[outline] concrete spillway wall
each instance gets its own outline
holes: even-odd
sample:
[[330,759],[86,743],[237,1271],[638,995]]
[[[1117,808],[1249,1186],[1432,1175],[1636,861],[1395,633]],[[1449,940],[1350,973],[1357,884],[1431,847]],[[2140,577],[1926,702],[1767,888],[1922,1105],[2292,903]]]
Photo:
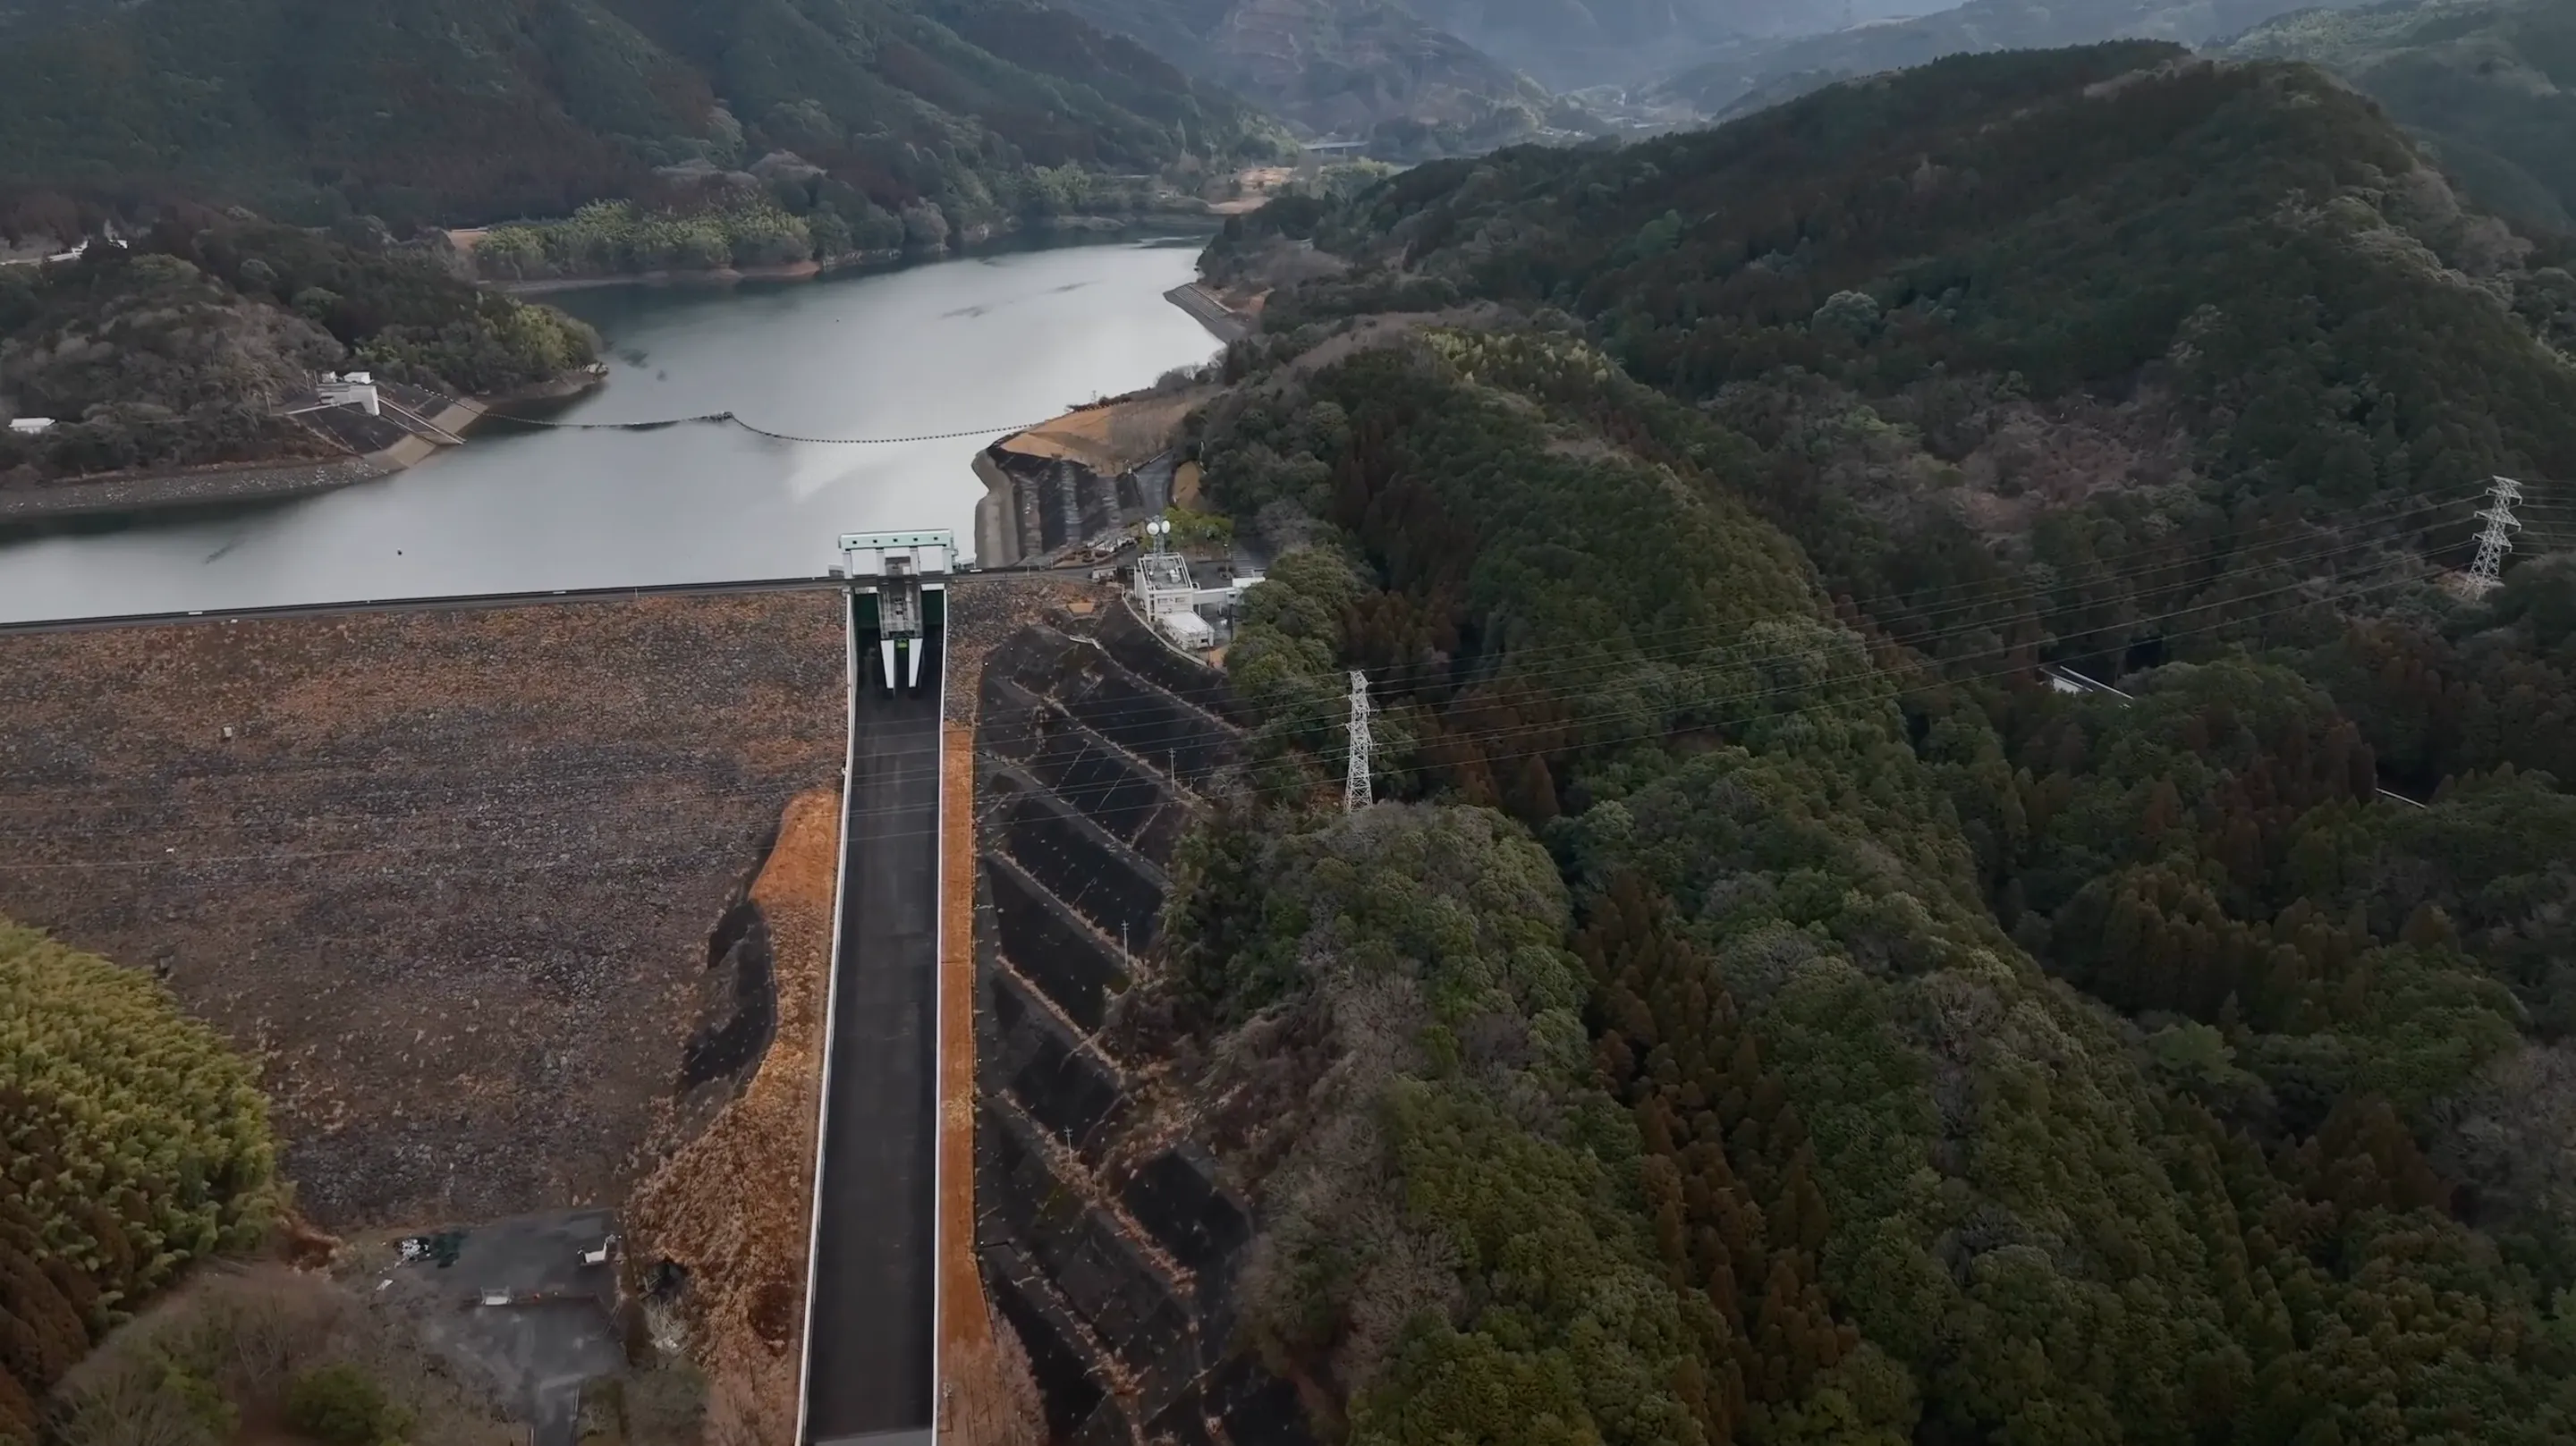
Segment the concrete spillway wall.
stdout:
[[1052,1439],[1084,1446],[1305,1446],[1304,1416],[1292,1390],[1235,1347],[1233,1285],[1254,1232],[1251,1208],[1223,1185],[1218,1164],[1149,1084],[1159,1060],[1119,1057],[1109,1023],[1148,963],[1169,881],[1164,869],[1196,806],[1193,791],[1239,761],[1239,735],[1223,717],[1219,674],[1130,667],[1109,640],[1031,627],[997,648],[984,665],[977,745],[978,1255],[992,1300],[1027,1348]]
[[1018,450],[1008,440],[980,452],[972,466],[987,490],[975,513],[976,556],[986,567],[1057,556],[1118,528],[1160,513],[1169,504],[1173,464],[1169,453],[1117,474],[1105,473],[1073,457]]

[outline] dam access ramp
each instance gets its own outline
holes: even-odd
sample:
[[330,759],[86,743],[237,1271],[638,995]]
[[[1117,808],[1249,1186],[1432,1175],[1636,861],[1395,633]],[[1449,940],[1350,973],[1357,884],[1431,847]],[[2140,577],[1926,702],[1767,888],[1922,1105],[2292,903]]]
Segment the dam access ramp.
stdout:
[[941,768],[946,576],[954,550],[946,532],[849,534],[841,539],[849,578],[849,734],[808,1273],[798,1435],[799,1446],[929,1446],[935,1424]]

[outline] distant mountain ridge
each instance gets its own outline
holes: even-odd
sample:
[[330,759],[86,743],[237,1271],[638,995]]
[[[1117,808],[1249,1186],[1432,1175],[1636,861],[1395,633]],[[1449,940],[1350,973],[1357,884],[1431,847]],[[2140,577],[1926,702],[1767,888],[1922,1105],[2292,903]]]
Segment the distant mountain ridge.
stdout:
[[1419,9],[1385,0],[1058,0],[1092,24],[1132,39],[1194,76],[1241,93],[1315,135],[1364,140],[1389,126],[1388,146],[1399,152],[1483,149],[1532,138],[1552,124],[1579,126],[1586,120],[1530,79],[1424,18]]
[[1704,62],[1679,71],[1654,89],[1659,96],[1688,104],[1710,116],[1739,114],[1756,107],[1738,104],[1758,91],[1771,104],[1842,78],[1919,65],[1950,54],[2059,47],[2120,39],[2166,40],[2193,46],[2232,35],[2297,6],[2298,0],[1970,0],[1967,4],[1910,19],[1878,21],[1824,34],[1735,42]]
[[938,205],[962,226],[1008,214],[1016,181],[1043,166],[1134,174],[1276,154],[1286,137],[1242,100],[1189,78],[1141,48],[1031,0],[344,0],[152,0],[115,8],[66,0],[21,1],[0,51],[0,195],[59,188],[129,197],[187,196],[315,217],[357,209],[400,221],[460,222],[563,213],[588,199],[649,191],[657,166],[743,167],[771,150],[794,151],[840,186],[845,209]]
[[[1702,52],[1757,37],[1796,35],[1835,28],[1856,9],[1837,0],[1406,0],[1415,14],[1547,85],[1561,89],[1630,82],[1664,72]],[[1895,0],[1873,0],[1855,13],[1871,16]]]
[[2431,146],[2442,163],[2485,205],[2506,215],[2561,228],[2576,226],[2576,5],[2560,0],[2409,0],[2354,10],[2306,10],[2276,18],[2217,49],[2233,59],[2307,59],[2340,73],[2385,105],[2394,117]]

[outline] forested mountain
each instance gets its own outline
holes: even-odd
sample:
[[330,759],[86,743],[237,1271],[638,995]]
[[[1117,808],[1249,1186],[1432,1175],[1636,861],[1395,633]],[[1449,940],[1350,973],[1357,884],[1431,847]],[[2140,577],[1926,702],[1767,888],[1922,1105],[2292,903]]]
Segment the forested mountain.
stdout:
[[[1261,1224],[1240,1307],[1249,1345],[1298,1382],[1326,1432],[1374,1442],[2547,1443],[2576,1435],[2575,974],[2576,568],[2554,550],[2576,512],[2576,284],[2566,251],[2462,205],[2368,101],[2310,67],[2196,62],[2167,44],[1971,56],[1824,92],[1717,130],[1585,154],[1528,150],[1413,169],[1342,207],[1247,217],[1207,257],[1214,279],[1256,285],[1276,252],[1317,245],[1349,269],[1279,286],[1196,434],[1212,498],[1282,548],[1225,660],[1262,759],[1248,789],[1184,850],[1167,935],[1174,983],[1127,1005],[1130,1026],[1173,1034],[1213,1145]],[[2487,473],[2510,468],[2530,485],[2517,563],[2490,596],[2452,587]],[[1366,668],[1378,720],[1378,807],[1338,808],[1346,668]],[[2042,682],[2042,662],[2077,663],[2125,692],[2066,694]]]
[[1392,0],[1065,0],[1067,8],[1107,30],[1130,37],[1193,75],[1244,94],[1317,135],[1362,140],[1388,128],[1384,149],[1398,154],[1478,151],[1533,137],[1552,123],[1582,125],[1581,113],[1554,100],[1539,86]]
[[2420,0],[2351,11],[2300,11],[2259,27],[2218,49],[2228,57],[2304,59],[2325,65],[2352,80],[2430,144],[2444,166],[2490,209],[2565,229],[2576,224],[2576,8],[2555,0]]
[[1544,83],[1560,89],[1632,82],[1668,73],[1697,53],[1750,37],[1803,35],[1831,30],[1859,19],[1918,8],[1893,0],[1846,4],[1839,0],[1408,0],[1410,8],[1427,20]]
[[354,0],[329,6],[289,0],[152,0],[116,7],[24,3],[0,50],[0,197],[51,189],[100,198],[238,201],[286,218],[373,213],[398,227],[565,214],[586,200],[652,193],[658,167],[745,168],[771,150],[790,151],[835,182],[834,213],[850,228],[928,200],[960,228],[1006,215],[1035,167],[1142,173],[1271,153],[1278,132],[1236,98],[1190,81],[1143,50],[1030,0],[620,0]]
[[2226,37],[2299,6],[2302,0],[2069,0],[2060,4],[2035,0],[1970,0],[1957,7],[1820,34],[1742,40],[1659,84],[1657,94],[1690,104],[1711,117],[1748,113],[1744,100],[1759,91],[1764,105],[1836,80],[1919,64],[1954,53],[2074,45],[2123,38],[2158,39],[2193,44]]
[[0,919],[0,1178],[0,1441],[35,1441],[38,1400],[96,1340],[199,1257],[258,1245],[282,1203],[265,1109],[247,1064],[144,977]]

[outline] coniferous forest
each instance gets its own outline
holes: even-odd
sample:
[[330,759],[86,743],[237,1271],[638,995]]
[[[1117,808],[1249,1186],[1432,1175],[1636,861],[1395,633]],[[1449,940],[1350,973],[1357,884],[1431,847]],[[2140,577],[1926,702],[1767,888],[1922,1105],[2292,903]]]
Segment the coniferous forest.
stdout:
[[[1172,1038],[1225,1164],[1263,1222],[1241,1309],[1247,1343],[1300,1390],[1324,1438],[1371,1442],[2538,1443],[2576,1435],[2575,973],[2576,571],[2560,549],[2576,516],[2576,295],[2567,240],[2482,214],[2365,98],[2303,65],[2215,65],[2135,44],[1958,59],[1825,92],[1717,130],[1610,150],[1517,151],[1417,168],[1341,205],[1281,207],[1230,225],[1203,263],[1217,283],[1271,291],[1193,438],[1216,501],[1280,553],[1225,661],[1255,738],[1253,778],[1185,848],[1167,930],[1171,980],[1128,1002],[1126,1026]],[[2458,586],[2489,474],[2525,481],[2524,528],[2499,590]],[[1346,668],[1366,669],[1377,710],[1377,806],[1340,810]],[[2061,690],[2042,668],[2069,667],[2118,690]]]

